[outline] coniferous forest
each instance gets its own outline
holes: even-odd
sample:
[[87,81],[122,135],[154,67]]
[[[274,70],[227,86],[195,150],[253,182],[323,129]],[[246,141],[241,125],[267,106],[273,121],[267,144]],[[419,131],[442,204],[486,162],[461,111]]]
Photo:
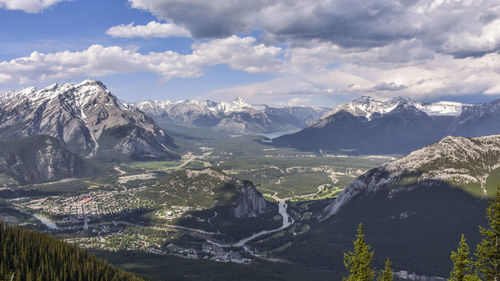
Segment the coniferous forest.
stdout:
[[55,281],[72,280],[77,281],[100,280],[104,281],[119,280],[139,281],[143,279],[119,269],[75,246],[61,241],[46,234],[8,225],[0,221],[0,280],[12,281]]
[[[457,251],[451,252],[451,258],[453,262],[453,268],[451,272],[448,281],[500,281],[500,185],[497,189],[495,198],[490,202],[486,214],[488,222],[488,227],[479,226],[479,230],[483,238],[477,246],[476,252],[472,255],[468,244],[464,235],[462,234]],[[371,263],[373,258],[374,252],[364,239],[365,236],[362,231],[362,224],[359,224],[356,239],[354,242],[354,250],[344,254],[344,263],[350,274],[344,281],[370,281],[375,280],[376,272]],[[392,281],[394,276],[391,266],[391,262],[388,258],[384,269],[380,271],[377,281]]]

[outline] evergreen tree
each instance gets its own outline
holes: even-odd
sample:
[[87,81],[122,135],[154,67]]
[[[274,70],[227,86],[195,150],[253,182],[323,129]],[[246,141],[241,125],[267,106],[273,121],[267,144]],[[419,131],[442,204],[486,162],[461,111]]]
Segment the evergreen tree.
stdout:
[[500,186],[499,186],[494,200],[489,205],[487,212],[487,217],[489,224],[489,228],[480,227],[480,231],[482,236],[482,240],[478,245],[476,255],[477,261],[476,265],[478,273],[483,280],[500,281]]
[[9,226],[0,220],[0,280],[4,281],[57,281],[98,280],[107,281],[111,280],[130,281],[141,281],[142,279],[108,264],[105,260],[99,259],[74,245],[69,244],[58,240],[50,236],[38,232],[26,230],[19,227]]
[[391,263],[389,258],[387,258],[384,269],[380,271],[379,278],[378,276],[378,281],[392,281],[394,276],[393,271],[391,268]]
[[350,273],[348,278],[344,278],[344,281],[373,281],[375,277],[375,270],[371,267],[371,262],[375,251],[371,251],[371,247],[366,243],[364,239],[364,235],[362,232],[362,224],[360,223],[358,228],[356,241],[354,243],[354,252],[344,253],[344,264],[347,270],[348,269]]
[[473,266],[474,264],[472,259],[470,256],[470,250],[465,237],[462,233],[457,252],[451,252],[451,258],[454,265],[453,269],[450,274],[448,281],[470,281],[479,280],[478,276],[474,272]]

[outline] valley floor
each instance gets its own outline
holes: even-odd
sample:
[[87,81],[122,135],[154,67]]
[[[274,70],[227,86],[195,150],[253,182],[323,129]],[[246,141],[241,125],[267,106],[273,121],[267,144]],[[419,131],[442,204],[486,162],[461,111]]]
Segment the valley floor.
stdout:
[[[321,154],[267,146],[262,136],[250,136],[230,137],[208,132],[175,127],[173,133],[177,143],[185,144],[181,149],[186,153],[177,161],[110,163],[113,173],[99,178],[78,179],[45,184],[2,188],[0,194],[4,199],[0,205],[0,218],[7,221],[40,229],[94,251],[127,269],[163,280],[175,280],[161,274],[160,261],[169,260],[175,264],[202,259],[196,266],[210,261],[253,264],[265,263],[265,268],[276,268],[275,262],[289,269],[287,260],[277,255],[292,244],[281,238],[290,235],[299,237],[308,232],[315,219],[313,215],[358,176],[368,170],[394,158],[394,156],[354,156]],[[196,201],[183,205],[172,203],[156,204],[137,195],[153,186],[164,181],[177,171],[187,169],[198,169],[212,166],[231,176],[253,182],[258,190],[269,200],[279,202],[279,215],[266,220],[256,221],[247,230],[231,228],[232,232],[221,233],[217,223],[224,223],[224,214],[202,208]],[[138,262],[125,263],[122,256],[133,255]],[[313,276],[329,276],[325,272],[307,269],[303,272],[314,272]],[[150,273],[146,274],[144,261],[151,261],[150,266],[156,268]],[[228,271],[242,269],[236,266],[228,266]],[[275,280],[305,280],[298,277]],[[182,280],[198,280],[189,276]]]

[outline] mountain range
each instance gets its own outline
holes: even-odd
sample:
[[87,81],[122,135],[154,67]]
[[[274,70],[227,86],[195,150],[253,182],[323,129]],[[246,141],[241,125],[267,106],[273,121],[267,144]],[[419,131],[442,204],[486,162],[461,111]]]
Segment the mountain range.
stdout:
[[149,101],[141,102],[135,105],[138,108],[153,117],[158,124],[172,124],[190,127],[201,127],[234,134],[252,134],[278,132],[290,131],[304,128],[310,123],[315,121],[325,114],[328,110],[324,108],[314,107],[270,107],[266,105],[256,105],[250,104],[240,98],[237,98],[231,102],[220,102],[206,101],[202,102],[194,100],[183,100],[175,102],[169,100],[161,101]]
[[339,105],[323,117],[304,129],[296,133],[275,138],[272,143],[279,146],[288,146],[306,150],[324,150],[338,152],[369,154],[373,153],[388,154],[406,154],[414,150],[438,141],[447,136],[456,136],[473,137],[500,133],[500,128],[497,124],[500,120],[500,99],[489,103],[471,104],[443,101],[428,104],[414,101],[403,97],[397,97],[389,101],[379,101],[368,96],[364,96],[347,103]]
[[176,158],[174,142],[151,118],[136,108],[119,102],[101,82],[89,79],[77,84],[68,83],[62,84],[54,84],[46,88],[39,90],[33,87],[27,88],[20,91],[10,91],[0,96],[0,140],[10,140],[33,135],[48,135],[57,139],[64,148],[86,158],[96,158],[108,160],[149,159],[161,159]]

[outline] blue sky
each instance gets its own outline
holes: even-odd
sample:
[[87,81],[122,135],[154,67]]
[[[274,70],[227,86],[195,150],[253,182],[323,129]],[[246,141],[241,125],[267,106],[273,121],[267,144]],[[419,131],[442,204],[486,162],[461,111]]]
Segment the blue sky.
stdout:
[[[9,60],[28,55],[35,51],[42,52],[56,52],[62,49],[73,51],[85,49],[92,44],[101,44],[105,46],[118,45],[126,45],[140,46],[140,51],[145,52],[171,50],[181,53],[190,53],[193,39],[188,38],[132,39],[115,38],[105,35],[106,31],[109,27],[125,23],[146,24],[156,18],[150,13],[131,8],[126,1],[112,1],[86,0],[59,3],[38,14],[33,14],[17,10],[0,10],[0,26],[9,27],[0,29],[0,61]],[[203,77],[192,79],[174,79],[166,83],[160,83],[158,74],[150,73],[118,74],[105,77],[96,77],[102,80],[123,99],[134,101],[144,99],[144,93],[147,99],[180,99],[192,97],[204,91],[216,89],[224,85],[234,85],[235,81],[241,83],[246,81],[250,82],[265,78],[260,75],[249,75],[243,72],[232,71],[223,66],[217,66],[209,70]],[[86,78],[82,76],[67,80],[76,81]],[[40,88],[52,82],[37,83]],[[3,87],[4,91],[9,90],[8,85]],[[68,79],[61,79],[56,82],[64,82]]]
[[239,95],[251,102],[278,105],[316,105],[330,107],[365,94],[387,99],[401,94],[424,102],[444,99],[471,102],[494,100],[500,95],[500,5],[495,1],[470,2],[464,1],[448,2],[427,0],[409,1],[376,0],[355,2],[344,0],[263,1],[133,0],[98,1],[94,0],[0,0],[0,92],[32,86],[42,87],[55,82],[77,82],[89,77],[101,80],[120,98],[129,101],[152,99],[199,99],[230,100]]
[[[156,19],[151,13],[131,8],[127,1],[117,0],[112,1],[86,0],[80,1],[62,2],[50,7],[42,12],[34,14],[18,10],[12,10],[0,9],[0,26],[9,27],[0,29],[0,62],[26,56],[35,51],[47,53],[63,50],[77,51],[86,49],[89,45],[98,44],[105,46],[130,46],[139,47],[140,53],[159,52],[170,50],[183,54],[191,53],[191,45],[196,41],[190,38],[181,37],[144,39],[140,38],[114,38],[105,34],[106,30],[113,26],[134,22],[138,25],[145,24]],[[155,73],[138,72],[129,74],[115,74],[95,78],[103,81],[119,97],[128,101],[140,101],[146,99],[172,99],[177,100],[195,97],[203,93],[223,88],[263,81],[270,79],[272,75],[258,73],[254,74],[230,69],[224,65],[215,65],[207,68],[202,77],[192,78],[174,78],[167,82],[162,82],[160,76]],[[69,79],[63,78],[52,81],[35,83],[39,88],[55,82],[61,83],[86,79],[86,75]],[[0,89],[5,91],[24,87],[15,85],[0,85]],[[219,99],[226,99],[223,95]]]

